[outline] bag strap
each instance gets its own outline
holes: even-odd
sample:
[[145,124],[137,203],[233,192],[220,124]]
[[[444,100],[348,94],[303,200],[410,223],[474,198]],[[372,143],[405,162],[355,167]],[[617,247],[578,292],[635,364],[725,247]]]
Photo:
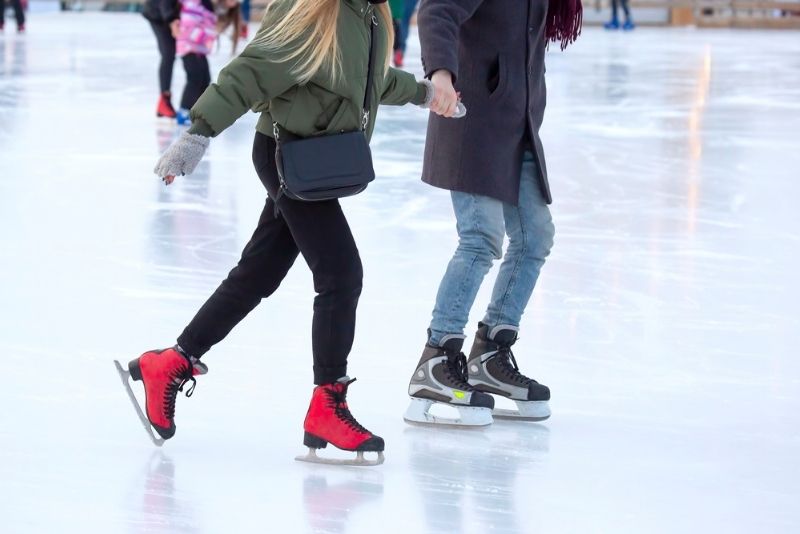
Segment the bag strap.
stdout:
[[373,82],[373,70],[375,59],[375,48],[374,44],[375,38],[375,29],[379,23],[372,7],[370,26],[370,43],[367,75],[366,88],[363,106],[362,123],[361,128],[365,132],[369,121],[370,110],[369,105],[369,99],[371,94]]

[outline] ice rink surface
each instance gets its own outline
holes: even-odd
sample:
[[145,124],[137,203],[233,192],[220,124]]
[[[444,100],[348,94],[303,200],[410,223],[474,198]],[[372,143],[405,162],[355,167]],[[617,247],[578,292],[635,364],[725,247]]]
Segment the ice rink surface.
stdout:
[[[522,370],[552,387],[554,416],[544,424],[497,423],[483,432],[411,428],[403,423],[407,382],[422,348],[437,285],[456,242],[449,195],[419,182],[426,113],[415,108],[382,108],[373,145],[379,178],[367,193],[344,202],[367,272],[350,372],[358,378],[349,400],[359,420],[387,440],[387,462],[377,469],[335,468],[296,463],[311,386],[310,324],[313,293],[309,271],[300,260],[281,288],[203,360],[210,366],[191,399],[178,399],[178,435],[156,451],[139,425],[112,365],[112,359],[130,360],[146,349],[168,346],[237,259],[263,207],[264,193],[249,161],[255,116],[247,116],[215,141],[197,173],[166,189],[150,172],[158,155],[179,132],[153,119],[157,85],[155,39],[138,15],[50,14],[31,17],[28,35],[16,36],[11,20],[0,42],[0,532],[195,533],[283,532],[368,533],[800,533],[800,291],[796,282],[800,266],[800,38],[798,32],[644,29],[625,35],[587,27],[577,46],[548,55],[549,104],[543,132],[555,202],[556,244],[523,323],[516,354]],[[474,308],[472,329],[488,301],[488,282]],[[225,44],[211,59],[216,72],[230,57]],[[412,42],[408,66],[419,74],[418,43]],[[173,91],[180,93],[184,76],[178,63]]]

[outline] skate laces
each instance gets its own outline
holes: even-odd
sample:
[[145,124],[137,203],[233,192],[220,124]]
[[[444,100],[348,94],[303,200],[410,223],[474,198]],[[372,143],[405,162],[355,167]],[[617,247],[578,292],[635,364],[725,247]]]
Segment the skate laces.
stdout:
[[498,364],[504,375],[516,383],[525,386],[536,381],[521,373],[512,351],[510,347],[500,347],[496,356]]
[[191,397],[196,386],[196,379],[192,376],[193,368],[191,364],[185,369],[176,369],[170,375],[170,381],[166,388],[164,397],[164,414],[170,421],[174,418],[177,394],[184,391],[184,386],[191,381],[191,385],[185,393],[186,397]]
[[462,352],[456,353],[450,352],[452,353],[445,352],[447,358],[445,366],[445,374],[450,379],[458,386],[458,388],[467,391],[473,390],[473,388],[468,382],[468,369],[466,355]]
[[331,387],[324,390],[328,396],[334,410],[336,417],[343,422],[349,427],[359,433],[368,434],[371,433],[357,421],[350,411],[347,404],[346,399],[347,386],[356,380],[351,379],[340,387],[335,387],[339,384],[335,384]]

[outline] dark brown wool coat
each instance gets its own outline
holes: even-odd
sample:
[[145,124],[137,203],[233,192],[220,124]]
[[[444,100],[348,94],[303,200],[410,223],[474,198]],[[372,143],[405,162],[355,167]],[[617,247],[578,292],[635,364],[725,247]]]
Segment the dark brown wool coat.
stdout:
[[428,77],[441,68],[454,74],[456,88],[468,110],[467,117],[460,119],[448,119],[432,114],[429,119],[422,178],[428,184],[450,190],[489,196],[514,205],[518,203],[522,157],[525,149],[531,147],[537,160],[539,185],[546,201],[551,202],[543,149],[539,134],[546,103],[545,70],[545,28],[548,0],[422,0],[418,17],[424,70]]

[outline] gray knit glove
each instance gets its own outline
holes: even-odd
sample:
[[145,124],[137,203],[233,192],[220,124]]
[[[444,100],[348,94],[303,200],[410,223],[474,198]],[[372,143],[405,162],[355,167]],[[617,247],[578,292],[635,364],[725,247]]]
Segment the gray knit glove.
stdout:
[[[423,79],[421,82],[425,87],[426,90],[425,101],[419,106],[425,109],[429,109],[435,97],[435,87],[431,81],[427,79]],[[455,113],[452,118],[463,118],[466,114],[466,108],[462,102],[459,102]]]
[[195,134],[184,132],[162,155],[158,161],[154,169],[155,174],[162,178],[169,176],[180,176],[191,174],[196,168],[203,156],[210,142],[210,138]]

